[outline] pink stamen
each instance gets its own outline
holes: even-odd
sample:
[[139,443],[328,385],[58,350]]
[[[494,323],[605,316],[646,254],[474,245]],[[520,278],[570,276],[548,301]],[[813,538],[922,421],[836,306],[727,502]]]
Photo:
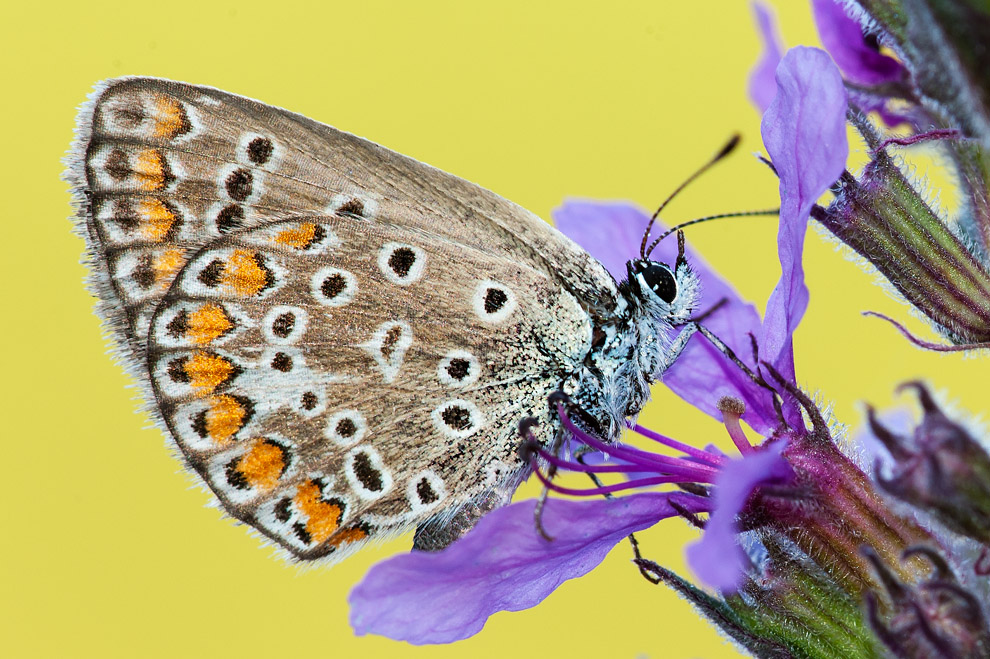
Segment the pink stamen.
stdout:
[[[595,473],[637,473],[644,470],[643,466],[631,464],[591,465],[563,460],[541,448],[536,448],[537,453],[550,464],[558,468],[576,472]],[[649,467],[649,471],[657,471],[666,476],[675,476],[682,482],[692,481],[709,482],[713,477],[713,472],[708,468],[693,462],[686,462],[682,460],[671,467]]]
[[636,424],[632,428],[636,433],[647,438],[687,454],[701,461],[714,466],[722,466],[727,460],[725,457],[711,453],[707,451],[699,449],[662,435],[651,430]]
[[713,467],[690,462],[682,458],[674,458],[656,455],[635,449],[622,448],[608,444],[587,433],[573,424],[567,416],[562,405],[558,405],[558,413],[564,426],[575,438],[589,446],[604,453],[626,461],[642,468],[636,471],[655,471],[671,473],[682,472],[691,476],[714,477],[718,470]]
[[[549,489],[559,493],[574,496],[595,496],[662,484],[687,482],[683,477],[675,476],[662,476],[637,479],[613,485],[594,488],[580,489],[563,487],[555,484],[539,470],[534,457],[533,464],[533,469],[540,481]],[[714,481],[699,481],[710,483]],[[699,482],[692,479],[691,482]]]
[[716,406],[723,415],[723,422],[733,442],[742,455],[752,454],[755,450],[746,437],[739,422],[742,415],[745,411],[745,406],[743,402],[735,398],[726,396],[719,399]]

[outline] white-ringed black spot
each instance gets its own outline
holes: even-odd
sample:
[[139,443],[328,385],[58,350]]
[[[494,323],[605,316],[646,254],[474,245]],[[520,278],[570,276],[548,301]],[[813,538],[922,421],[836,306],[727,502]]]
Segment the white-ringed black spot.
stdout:
[[378,452],[371,445],[359,445],[348,452],[344,459],[344,473],[352,490],[356,495],[365,500],[375,500],[391,491],[393,484],[392,476],[385,466]]
[[240,205],[232,203],[224,207],[218,214],[216,218],[216,224],[217,230],[221,233],[228,233],[244,225],[245,214],[243,209]]
[[423,274],[426,264],[426,256],[422,249],[408,244],[391,242],[383,245],[378,254],[378,267],[387,280],[400,286],[407,286],[419,280]]
[[269,160],[273,152],[274,148],[273,144],[270,139],[260,136],[253,139],[247,146],[247,154],[250,160],[257,165],[263,165]]
[[353,470],[356,477],[367,490],[374,492],[381,492],[384,486],[381,472],[374,467],[369,456],[363,452],[356,452],[354,455]]
[[460,388],[466,387],[474,383],[480,376],[481,367],[478,361],[470,352],[458,349],[450,351],[439,363],[437,369],[437,376],[441,384],[449,387]]
[[357,293],[357,280],[350,272],[332,267],[324,267],[316,271],[311,278],[311,294],[319,304],[331,307],[340,307],[350,303]]
[[335,428],[337,434],[346,439],[352,438],[357,431],[357,427],[353,419],[346,417],[341,419],[336,423]]
[[460,358],[453,358],[446,368],[447,373],[453,380],[460,381],[464,380],[469,375],[471,363],[466,359]]
[[433,410],[431,416],[436,428],[444,435],[457,439],[464,439],[476,433],[484,424],[484,417],[475,404],[469,401],[461,399],[454,399],[445,402]]
[[319,400],[316,394],[311,391],[306,391],[301,398],[301,405],[304,410],[311,411],[316,408]]
[[484,308],[486,313],[493,314],[502,309],[508,299],[508,297],[504,290],[496,288],[488,288],[485,295],[484,302]]
[[280,338],[286,338],[291,335],[295,325],[296,319],[295,315],[291,312],[285,312],[276,317],[271,326],[271,330],[274,335]]
[[388,265],[397,276],[401,278],[407,277],[416,260],[416,254],[410,247],[400,247],[393,250],[388,260]]
[[337,297],[346,287],[347,282],[341,273],[334,273],[325,278],[321,286],[321,291],[324,297],[329,300]]
[[239,168],[230,173],[225,181],[225,187],[229,196],[236,201],[244,201],[251,195],[253,187],[253,175],[249,169]]
[[346,447],[355,445],[363,439],[367,428],[367,424],[363,416],[358,410],[346,409],[337,412],[330,416],[324,431],[326,437],[338,445]]
[[455,404],[447,407],[441,412],[441,417],[446,425],[453,430],[459,432],[469,429],[472,425],[472,420],[470,411],[464,407]]
[[472,304],[474,311],[483,322],[490,323],[499,323],[505,320],[515,310],[517,303],[516,298],[512,290],[503,284],[490,280],[485,280],[478,283],[473,295]]
[[419,499],[422,504],[427,505],[434,503],[439,499],[439,495],[434,491],[428,479],[424,477],[416,484],[416,492]]
[[287,373],[292,370],[293,364],[292,358],[284,352],[277,352],[274,356],[271,362],[271,367],[276,370]]

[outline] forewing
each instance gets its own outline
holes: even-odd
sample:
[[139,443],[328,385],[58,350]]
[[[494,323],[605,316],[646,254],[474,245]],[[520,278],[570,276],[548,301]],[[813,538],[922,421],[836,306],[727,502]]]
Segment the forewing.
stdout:
[[546,400],[582,362],[591,345],[591,322],[573,296],[542,270],[431,233],[391,224],[387,213],[374,222],[345,214],[291,219],[231,233],[194,254],[158,307],[149,334],[149,367],[161,412],[191,465],[201,474],[231,514],[250,524],[299,558],[338,557],[367,540],[405,530],[513,480],[523,468],[516,455],[518,421],[529,415],[541,418],[541,439],[549,442],[556,427]]
[[142,367],[149,319],[176,275],[195,251],[229,232],[303,212],[327,213],[339,209],[373,220],[385,217],[394,225],[421,230],[537,269],[569,290],[595,315],[608,315],[615,305],[615,284],[606,271],[574,243],[526,210],[480,187],[359,138],[286,111],[215,89],[150,78],[126,78],[108,81],[95,92],[93,101],[80,112],[78,137],[67,173],[74,185],[101,307],[132,365]]

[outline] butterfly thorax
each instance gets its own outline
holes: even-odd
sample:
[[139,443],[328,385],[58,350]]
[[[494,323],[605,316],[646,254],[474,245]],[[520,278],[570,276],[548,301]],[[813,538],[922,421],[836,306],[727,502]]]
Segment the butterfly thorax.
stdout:
[[584,413],[584,422],[605,439],[617,439],[627,419],[635,419],[650,396],[650,385],[662,376],[673,361],[672,349],[675,326],[687,322],[701,295],[697,276],[685,262],[681,261],[673,272],[667,265],[645,260],[629,261],[628,276],[620,285],[617,309],[607,319],[595,323],[591,350],[585,362],[586,371],[574,396]]

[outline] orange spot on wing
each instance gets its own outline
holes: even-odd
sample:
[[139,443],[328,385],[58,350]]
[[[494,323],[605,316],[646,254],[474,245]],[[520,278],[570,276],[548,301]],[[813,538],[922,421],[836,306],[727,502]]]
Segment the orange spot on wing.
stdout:
[[264,266],[260,256],[257,252],[241,249],[236,249],[225,265],[223,276],[223,282],[239,295],[248,296],[256,294],[271,284],[272,272]]
[[306,524],[306,530],[313,542],[318,544],[327,541],[338,527],[339,520],[343,512],[339,506],[322,500],[319,486],[314,481],[309,480],[299,486],[294,499],[295,507],[308,517]]
[[183,368],[189,379],[190,384],[199,395],[204,395],[208,394],[231,377],[235,371],[234,364],[220,356],[202,351],[198,351],[184,363]]
[[208,303],[203,305],[188,315],[186,335],[191,341],[200,345],[208,343],[221,336],[233,328],[233,324],[227,316],[224,309],[218,304]]
[[228,444],[233,435],[243,427],[247,414],[247,409],[233,397],[228,395],[217,396],[212,400],[210,409],[206,412],[206,430],[210,437],[219,445]]
[[190,130],[189,120],[184,108],[176,99],[166,96],[157,96],[156,101],[156,109],[154,133],[154,138],[170,140]]
[[185,264],[185,251],[178,248],[171,248],[156,254],[153,261],[153,267],[155,274],[155,281],[160,283],[163,288],[167,288],[171,283],[181,267]]
[[296,227],[284,230],[278,233],[275,238],[277,244],[285,245],[297,249],[301,249],[307,247],[314,239],[316,232],[316,223],[307,222]]
[[145,149],[137,154],[132,173],[137,177],[140,188],[149,191],[156,191],[164,189],[171,179],[172,175],[163,153],[156,149]]
[[161,200],[154,198],[145,198],[140,203],[140,214],[143,219],[142,230],[146,239],[150,241],[160,242],[165,239],[176,221],[176,215]]
[[265,440],[258,440],[247,453],[242,456],[237,465],[237,469],[254,489],[260,491],[269,491],[275,488],[285,467],[285,450],[273,442]]
[[340,533],[331,541],[330,545],[335,547],[352,542],[355,542],[366,539],[369,534],[360,528],[354,527],[356,528],[345,529]]

